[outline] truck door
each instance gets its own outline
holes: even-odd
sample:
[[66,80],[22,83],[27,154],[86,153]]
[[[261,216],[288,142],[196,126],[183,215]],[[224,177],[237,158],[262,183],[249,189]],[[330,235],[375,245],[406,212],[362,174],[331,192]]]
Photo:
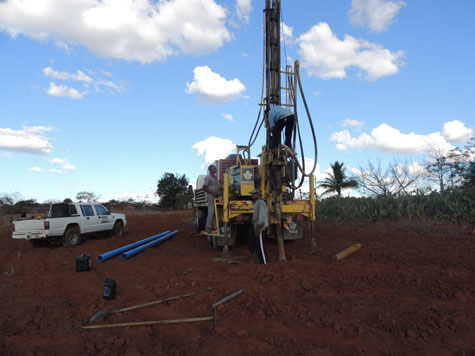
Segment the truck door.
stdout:
[[83,213],[82,222],[82,233],[86,233],[93,232],[97,230],[96,226],[98,225],[98,218],[95,214],[92,205],[86,204],[82,205],[81,204],[82,215]]
[[114,221],[113,220],[108,211],[108,210],[101,205],[99,204],[95,204],[97,205],[94,205],[96,212],[98,220],[97,230],[99,231],[108,230],[112,230]]

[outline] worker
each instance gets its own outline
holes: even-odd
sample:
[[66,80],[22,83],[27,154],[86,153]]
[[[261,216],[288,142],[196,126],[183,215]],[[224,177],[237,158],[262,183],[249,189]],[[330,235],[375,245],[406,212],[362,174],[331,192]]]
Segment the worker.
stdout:
[[214,210],[214,198],[219,196],[219,185],[217,175],[217,168],[213,165],[208,166],[209,174],[204,178],[203,188],[207,193],[208,211],[206,223],[206,232],[212,232],[216,230],[213,228]]
[[281,132],[285,126],[285,145],[292,149],[291,143],[291,139],[295,118],[294,113],[291,111],[280,106],[272,104],[268,113],[268,118],[269,126],[271,131],[270,148],[273,149],[281,144]]
[[253,254],[254,259],[257,255],[257,258],[261,264],[267,264],[267,260],[264,245],[264,241],[263,234],[268,225],[268,218],[267,207],[265,201],[260,198],[260,190],[256,188],[251,191],[252,200],[254,205],[252,220],[253,229],[252,230],[248,237],[248,245],[249,249]]

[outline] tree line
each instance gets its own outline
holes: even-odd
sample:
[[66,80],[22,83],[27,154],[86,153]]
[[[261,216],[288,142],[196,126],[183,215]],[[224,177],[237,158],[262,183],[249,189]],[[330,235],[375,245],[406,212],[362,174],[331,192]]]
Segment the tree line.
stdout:
[[[127,205],[131,205],[136,209],[185,209],[189,207],[193,198],[193,191],[185,174],[164,173],[161,179],[158,180],[155,194],[160,198],[158,204],[151,203],[144,201],[137,201],[130,198],[123,200],[112,199],[103,203],[106,207],[110,209],[123,207]],[[69,203],[74,201],[70,198],[66,198],[62,200],[50,200],[40,203],[35,199],[23,199],[19,192],[11,193],[0,193],[0,214],[21,214],[24,212],[36,211],[41,212],[47,212],[51,203]],[[100,200],[100,195],[90,191],[82,191],[77,193],[75,197],[77,202],[95,202]]]
[[369,160],[366,167],[361,166],[351,171],[345,167],[343,162],[332,163],[330,172],[326,174],[326,178],[318,183],[319,187],[324,189],[323,196],[334,193],[340,198],[344,189],[358,189],[363,196],[379,196],[384,197],[423,192],[431,193],[436,190],[433,185],[436,184],[440,193],[462,187],[466,188],[475,186],[475,140],[472,136],[463,149],[456,148],[447,151],[438,146],[433,146],[428,152],[428,159],[426,163],[421,165],[414,165],[396,159],[384,169],[380,160],[373,161]]
[[[451,221],[459,223],[464,222],[475,224],[475,141],[473,137],[463,149],[454,149],[446,151],[434,146],[428,153],[429,160],[424,165],[416,166],[395,160],[384,169],[379,160],[374,164],[370,159],[367,166],[354,169],[351,174],[342,161],[331,164],[331,170],[322,181],[316,185],[324,190],[320,196],[317,208],[317,215],[319,219],[342,220],[376,220],[380,218],[434,219]],[[358,197],[349,197],[342,198],[342,192],[346,189],[355,189],[362,194]],[[434,183],[439,188],[434,190]],[[335,194],[326,200],[330,194]]]

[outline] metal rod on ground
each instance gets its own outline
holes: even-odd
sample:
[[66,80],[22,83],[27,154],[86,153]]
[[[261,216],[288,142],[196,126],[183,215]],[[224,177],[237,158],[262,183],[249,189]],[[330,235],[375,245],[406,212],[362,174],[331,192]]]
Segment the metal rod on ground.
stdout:
[[236,297],[245,291],[244,288],[243,290],[239,290],[223,298],[217,302],[212,305],[213,310],[214,314],[214,328],[216,328],[217,316],[217,307],[222,304]]
[[215,308],[220,305],[233,299],[245,291],[245,289],[241,289],[243,290],[239,290],[223,298],[217,302],[212,305],[212,308]]
[[190,318],[182,319],[162,320],[154,321],[132,322],[122,323],[102,325],[95,325],[83,326],[82,329],[90,329],[113,328],[119,327],[136,326],[150,325],[163,324],[170,324],[185,323],[205,321],[214,321],[216,325],[216,314],[213,316],[204,317]]
[[333,259],[338,261],[348,256],[361,248],[361,244],[359,243],[357,243],[344,250],[337,254],[332,257]]

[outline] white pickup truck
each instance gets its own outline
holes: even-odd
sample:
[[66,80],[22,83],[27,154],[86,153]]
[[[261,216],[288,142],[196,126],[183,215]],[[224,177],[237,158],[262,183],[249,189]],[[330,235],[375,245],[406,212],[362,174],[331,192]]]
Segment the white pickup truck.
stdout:
[[100,232],[109,232],[119,236],[123,236],[123,230],[127,222],[124,214],[110,212],[102,205],[98,203],[58,203],[50,206],[48,217],[17,220],[13,222],[13,228],[12,239],[24,239],[28,240],[34,244],[37,242],[52,239],[60,239],[64,246],[69,247],[74,247],[80,244],[82,235]]

